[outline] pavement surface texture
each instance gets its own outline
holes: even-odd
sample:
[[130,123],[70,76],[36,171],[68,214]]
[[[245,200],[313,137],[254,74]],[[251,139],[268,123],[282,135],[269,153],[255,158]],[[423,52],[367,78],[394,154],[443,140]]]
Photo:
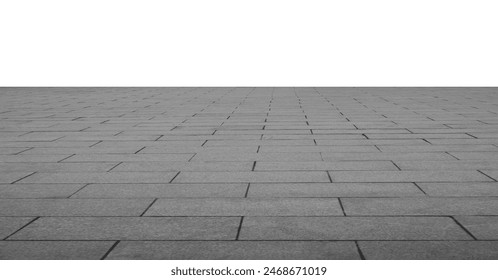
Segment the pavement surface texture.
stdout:
[[0,88],[0,259],[498,259],[498,89],[494,88]]

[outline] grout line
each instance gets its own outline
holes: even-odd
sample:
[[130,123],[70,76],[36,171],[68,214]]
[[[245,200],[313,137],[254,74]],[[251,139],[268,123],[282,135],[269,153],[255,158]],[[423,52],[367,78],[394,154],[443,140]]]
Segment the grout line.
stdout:
[[102,260],[106,259],[107,257],[111,252],[120,242],[119,240],[115,242],[110,248],[103,256],[101,259]]
[[340,197],[337,198],[339,203],[344,216],[347,216],[345,211],[344,208],[342,201]]
[[473,234],[458,221],[454,216],[450,216],[451,220],[452,218],[454,222],[459,226],[469,235],[475,240],[478,240]]
[[426,195],[428,194],[415,182],[412,182],[420,191]]
[[254,171],[256,166],[256,161],[254,161],[252,167],[251,171]]
[[38,172],[34,172],[30,174],[25,176],[10,183],[10,184],[14,184],[28,177],[29,177],[34,174]]
[[77,154],[73,154],[69,156],[58,161],[57,162],[57,163],[61,163],[63,161],[72,157],[76,155]]
[[247,198],[249,190],[251,183],[248,183],[248,185],[245,193],[244,198]]
[[41,217],[37,217],[35,218],[23,226],[7,236],[2,240],[6,240],[18,232],[31,224],[40,218]]
[[496,179],[488,175],[480,170],[477,170],[478,172],[491,179],[495,182],[498,182]]
[[332,182],[333,184],[333,181],[329,172],[330,171],[326,171],[327,174],[331,184]]
[[243,222],[244,218],[244,216],[242,216],[240,222],[237,232],[235,240],[239,240],[239,238]]
[[110,172],[111,171],[124,162],[120,162],[118,163],[112,167],[108,170],[105,172]]
[[400,167],[392,160],[391,159],[392,164],[400,171],[402,171]]
[[77,190],[73,193],[66,198],[70,198],[81,190],[90,185],[91,185],[91,183],[87,183],[89,184],[86,184]]
[[159,198],[155,198],[149,206],[141,213],[140,217],[144,217],[143,216],[152,206],[158,199]]
[[134,154],[138,154],[138,153],[146,148],[146,146],[143,147],[135,152]]
[[176,177],[182,172],[180,171],[169,181],[170,185]]
[[358,241],[354,241],[355,244],[359,255],[361,260],[366,260],[366,259],[363,253],[360,248]]

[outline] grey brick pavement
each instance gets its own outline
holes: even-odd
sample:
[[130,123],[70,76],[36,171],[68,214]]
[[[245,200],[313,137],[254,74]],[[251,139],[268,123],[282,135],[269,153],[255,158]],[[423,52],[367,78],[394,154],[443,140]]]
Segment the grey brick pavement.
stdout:
[[432,259],[498,259],[498,89],[490,88],[0,88],[0,259]]

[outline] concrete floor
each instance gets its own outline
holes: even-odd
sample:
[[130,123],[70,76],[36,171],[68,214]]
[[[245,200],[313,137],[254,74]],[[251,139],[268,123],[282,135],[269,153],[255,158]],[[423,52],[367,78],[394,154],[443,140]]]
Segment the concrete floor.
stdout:
[[487,88],[17,88],[0,88],[0,258],[6,259],[498,259],[498,89]]

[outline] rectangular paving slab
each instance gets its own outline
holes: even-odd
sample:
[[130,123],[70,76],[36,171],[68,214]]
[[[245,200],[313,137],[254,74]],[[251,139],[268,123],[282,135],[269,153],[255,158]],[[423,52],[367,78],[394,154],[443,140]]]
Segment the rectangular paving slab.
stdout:
[[93,260],[102,258],[113,245],[114,241],[0,241],[0,259],[3,260]]

